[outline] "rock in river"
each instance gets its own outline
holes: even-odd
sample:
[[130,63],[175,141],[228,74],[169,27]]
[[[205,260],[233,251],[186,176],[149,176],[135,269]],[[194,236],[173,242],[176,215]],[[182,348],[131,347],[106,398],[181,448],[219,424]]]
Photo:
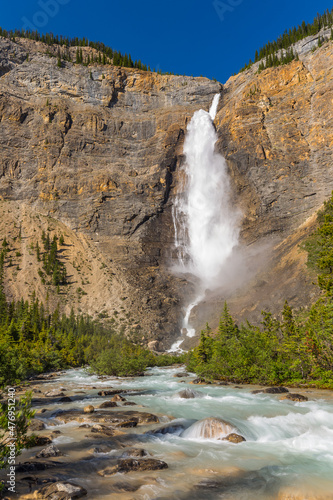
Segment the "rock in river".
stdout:
[[190,389],[186,389],[177,393],[177,396],[184,399],[190,399],[202,396],[203,395],[198,392],[194,391]]
[[304,402],[308,401],[308,398],[305,396],[299,394],[293,393],[295,394],[290,393],[286,395],[281,397],[280,400],[284,400],[286,399],[297,402]]
[[92,413],[96,410],[95,409],[93,405],[89,405],[84,408],[84,413]]
[[246,441],[246,439],[244,437],[240,435],[235,433],[232,433],[227,436],[228,437],[223,438],[223,440],[231,442],[236,444],[242,442]]
[[136,459],[131,458],[119,460],[116,466],[107,468],[97,473],[102,476],[107,476],[112,475],[118,473],[126,473],[136,471],[159,470],[168,468],[167,463],[163,461],[154,459]]
[[60,450],[55,446],[56,445],[51,444],[39,452],[36,456],[36,458],[46,458],[60,456],[61,454]]
[[58,500],[68,500],[81,498],[87,494],[87,491],[82,487],[74,483],[63,481],[65,482],[59,482],[48,484],[38,491],[36,497],[37,499]]

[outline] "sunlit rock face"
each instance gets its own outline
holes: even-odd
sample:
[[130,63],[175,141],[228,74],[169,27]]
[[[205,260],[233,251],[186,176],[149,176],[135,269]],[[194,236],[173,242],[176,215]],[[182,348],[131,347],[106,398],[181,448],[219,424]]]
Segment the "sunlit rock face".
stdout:
[[[66,62],[58,69],[56,59],[45,54],[48,47],[25,40],[16,43],[0,38],[0,228],[2,236],[8,236],[14,254],[19,251],[23,257],[5,270],[5,288],[9,299],[29,298],[34,290],[41,299],[49,293],[49,307],[86,312],[102,318],[115,318],[126,333],[145,343],[157,339],[159,350],[168,347],[179,335],[185,305],[196,298],[191,276],[177,277],[170,270],[176,258],[172,207],[183,186],[184,142],[187,127],[195,112],[201,109],[208,111],[215,95],[221,93],[215,123],[218,139],[215,149],[226,158],[230,183],[230,202],[241,211],[240,240],[243,255],[233,266],[222,290],[206,296],[203,304],[193,310],[191,322],[198,332],[208,320],[215,328],[225,299],[237,319],[259,321],[262,308],[278,312],[286,299],[294,306],[307,305],[316,298],[315,280],[305,268],[306,255],[297,248],[314,226],[314,215],[333,188],[332,127],[331,114],[333,53],[330,43],[313,52],[302,53],[299,61],[257,74],[254,68],[231,78],[224,86],[206,79],[167,75],[163,76],[134,69],[95,65],[87,67]],[[39,274],[40,265],[31,247],[49,227],[52,234],[64,234],[65,244],[61,255],[70,278],[66,290],[60,296],[43,282]]]
[[[96,65],[88,67],[65,62],[62,68],[57,68],[57,59],[42,53],[48,47],[25,40],[16,43],[0,38],[0,130],[0,198],[7,201],[1,208],[1,218],[12,227],[21,226],[27,246],[41,237],[41,232],[50,226],[53,233],[64,233],[66,248],[62,255],[71,279],[61,300],[53,295],[52,289],[44,286],[38,274],[39,264],[27,249],[28,260],[20,261],[21,271],[12,281],[11,269],[7,274],[7,295],[14,298],[27,297],[35,290],[42,299],[49,290],[50,300],[68,312],[70,308],[121,320],[126,333],[133,333],[138,341],[148,342],[153,339],[163,340],[160,349],[176,331],[180,320],[184,282],[173,276],[170,270],[174,240],[171,193],[175,186],[174,176],[182,159],[184,133],[187,123],[199,108],[209,108],[215,94],[221,91],[221,84],[202,78],[165,76],[133,69]],[[78,287],[88,294],[77,293]]]

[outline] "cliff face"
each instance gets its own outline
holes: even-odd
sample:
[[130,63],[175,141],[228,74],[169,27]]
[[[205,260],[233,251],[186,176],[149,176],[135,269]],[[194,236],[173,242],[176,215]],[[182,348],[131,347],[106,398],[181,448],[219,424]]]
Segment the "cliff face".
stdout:
[[[219,135],[218,148],[227,159],[233,180],[235,196],[243,211],[242,240],[247,247],[247,251],[258,256],[256,267],[261,272],[230,299],[231,308],[241,320],[247,318],[258,320],[260,310],[266,308],[275,312],[279,311],[285,299],[298,308],[309,305],[319,293],[313,283],[317,280],[305,269],[306,254],[299,249],[299,245],[314,226],[316,212],[330,195],[333,187],[333,122],[332,118],[333,78],[333,43],[329,42],[316,51],[300,52],[300,60],[278,68],[271,68],[257,75],[255,67],[232,78],[224,85],[223,102],[216,121]],[[220,308],[221,301],[217,301]]]
[[[196,110],[202,107],[208,108],[215,94],[220,91],[221,85],[202,78],[163,76],[132,69],[98,65],[86,67],[64,62],[62,68],[57,68],[57,60],[37,51],[46,47],[24,40],[14,43],[0,38],[1,79],[0,85],[0,188],[3,214],[2,238],[6,233],[12,249],[12,265],[6,268],[6,287],[9,298],[27,297],[36,289],[41,297],[45,297],[48,290],[53,307],[58,303],[68,311],[72,305],[77,310],[116,318],[139,338],[167,338],[177,330],[182,292],[179,280],[171,276],[166,264],[173,241],[173,228],[171,215],[170,192],[187,122]],[[38,272],[42,266],[37,260],[32,247],[48,228],[52,234],[64,234],[65,245],[60,251],[67,269],[69,282],[57,295],[51,286],[47,286]],[[17,258],[15,253],[21,253],[23,258]]]
[[[313,53],[302,54],[301,60],[280,68],[266,70],[258,76],[253,69],[230,79],[224,87],[204,78],[163,76],[132,69],[94,65],[87,67],[65,63],[58,69],[56,59],[45,54],[46,47],[24,40],[13,43],[0,37],[0,183],[1,235],[9,239],[11,251],[6,263],[6,290],[10,298],[27,297],[35,290],[40,297],[48,296],[53,308],[58,304],[68,312],[70,307],[102,317],[113,317],[130,333],[146,342],[155,338],[165,347],[176,337],[185,295],[188,302],[190,289],[185,280],[172,276],[169,267],[173,252],[172,204],[181,174],[182,150],[186,124],[198,108],[208,109],[215,93],[221,92],[222,97],[216,123],[219,139],[217,147],[227,159],[232,180],[234,202],[242,208],[242,245],[258,256],[256,270],[261,272],[231,292],[215,296],[196,312],[198,327],[210,317],[217,317],[226,296],[238,318],[257,319],[261,308],[279,309],[285,297],[297,306],[307,304],[315,297],[316,290],[304,265],[305,255],[298,250],[298,245],[313,225],[313,215],[332,191],[332,73],[333,51],[331,42]],[[63,234],[65,242],[59,253],[67,269],[69,284],[57,291],[40,276],[41,265],[34,250],[43,230],[58,235]]]

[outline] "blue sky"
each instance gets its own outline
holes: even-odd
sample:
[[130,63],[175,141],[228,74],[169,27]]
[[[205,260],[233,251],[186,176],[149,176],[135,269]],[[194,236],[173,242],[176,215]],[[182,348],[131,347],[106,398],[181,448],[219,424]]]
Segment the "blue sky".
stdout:
[[7,29],[21,28],[28,23],[37,27],[38,31],[71,36],[85,36],[92,40],[102,41],[113,48],[131,54],[133,59],[138,59],[150,66],[177,73],[214,78],[224,83],[230,75],[239,70],[254,54],[256,49],[263,45],[269,40],[273,40],[287,28],[300,24],[303,19],[309,23],[318,12],[322,13],[326,8],[332,9],[332,3],[324,0],[232,0],[221,0],[217,2],[220,7],[218,13],[213,0],[97,0],[93,2],[86,0],[16,0],[12,2],[2,1],[0,7],[0,27]]

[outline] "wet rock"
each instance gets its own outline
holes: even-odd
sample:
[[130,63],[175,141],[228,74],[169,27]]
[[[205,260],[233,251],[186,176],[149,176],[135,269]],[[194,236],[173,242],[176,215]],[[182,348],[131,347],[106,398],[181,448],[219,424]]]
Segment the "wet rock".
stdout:
[[46,485],[42,489],[37,492],[36,497],[37,499],[58,500],[64,500],[77,499],[87,495],[87,490],[80,486],[74,483],[63,481],[65,482],[58,482]]
[[36,458],[46,458],[60,456],[61,454],[60,450],[54,445],[52,444],[41,450],[37,455],[36,453]]
[[123,404],[123,406],[133,406],[138,405],[134,402],[128,401],[125,401]]
[[45,396],[48,397],[62,397],[66,395],[60,390],[55,389],[55,390],[50,391],[45,393]]
[[118,394],[114,396],[113,397],[111,400],[113,402],[127,401],[126,400],[126,399]]
[[134,418],[131,419],[126,421],[124,421],[117,423],[113,424],[117,427],[129,428],[136,427],[138,424],[138,419]]
[[258,394],[262,393],[271,394],[277,394],[288,393],[289,391],[287,388],[280,386],[276,387],[269,387],[265,389],[254,390],[250,392],[253,394]]
[[187,399],[192,399],[197,397],[200,396],[200,393],[193,391],[190,389],[186,389],[184,390],[177,393],[177,394],[180,398]]
[[60,403],[72,402],[72,399],[70,397],[66,396],[64,397],[63,397],[59,400],[59,404]]
[[90,414],[85,413],[81,410],[61,410],[55,413],[57,420],[65,423],[71,421],[83,422],[87,424],[91,421],[99,423],[108,423],[113,424],[122,422],[126,422],[130,420],[136,419],[139,424],[158,423],[160,419],[155,415],[150,413],[137,411],[121,411],[113,410],[112,412],[105,410],[94,411],[94,413]]
[[118,389],[111,389],[106,390],[102,390],[98,392],[98,395],[101,396],[106,396],[119,394],[124,392],[124,390]]
[[37,412],[36,411],[36,415],[42,414],[48,411],[46,408],[44,408],[42,409]]
[[88,424],[82,424],[78,427],[81,428],[89,428],[92,426]]
[[54,467],[58,464],[55,462],[25,462],[21,464],[21,463],[16,466],[16,473],[27,472],[34,472],[43,471],[52,467]]
[[242,390],[243,388],[244,387],[238,386],[234,386],[234,389]]
[[114,401],[108,401],[104,402],[97,407],[101,409],[107,408],[116,407],[118,406],[116,402]]
[[187,377],[190,376],[189,373],[185,372],[180,372],[176,374],[175,373],[174,377],[179,377],[179,378],[183,377]]
[[102,471],[98,472],[98,474],[104,477],[118,473],[127,473],[136,471],[159,470],[168,468],[167,463],[163,461],[154,459],[137,459],[129,458],[127,459],[121,459],[115,466],[107,468]]
[[233,443],[238,443],[246,441],[246,439],[242,436],[236,433],[231,433],[226,437],[222,439]]
[[276,394],[287,393],[290,391],[286,388],[281,386],[282,387],[278,386],[280,387],[270,387],[266,389],[265,390],[264,392],[268,394]]
[[45,423],[40,420],[36,419],[32,419],[29,425],[29,430],[32,431],[40,431],[44,429],[45,429]]
[[147,431],[146,434],[176,434],[180,432],[183,432],[185,428],[184,424],[176,421],[177,422],[171,422],[153,430]]
[[286,395],[281,397],[280,400],[286,400],[286,399],[297,402],[304,402],[308,401],[308,397],[298,394],[294,393],[290,393]]
[[222,439],[235,432],[236,428],[229,423],[221,419],[210,417],[198,421],[193,424],[187,429],[182,433],[182,437],[197,439]]
[[197,384],[204,383],[205,382],[203,378],[199,377],[195,378],[191,383],[193,384]]
[[123,453],[120,458],[122,459],[127,458],[133,457],[138,458],[149,456],[149,452],[144,449],[136,448],[130,448]]
[[115,482],[117,483],[113,483],[113,488],[114,488],[121,492],[134,492],[138,490],[140,486],[141,485],[134,485],[129,483],[121,482]]
[[94,406],[93,405],[89,405],[85,407],[84,408],[84,413],[89,414],[89,413],[93,413],[95,410]]
[[33,435],[28,438],[28,441],[26,445],[26,448],[31,448],[35,447],[48,445],[52,443],[52,441],[49,437],[43,436],[37,436]]
[[115,435],[115,431],[112,427],[103,425],[101,424],[96,424],[91,427],[91,432],[94,433],[98,433],[103,434],[110,437]]
[[41,374],[36,376],[35,379],[42,380],[48,380],[52,378],[56,377],[56,374],[52,373],[50,374]]

